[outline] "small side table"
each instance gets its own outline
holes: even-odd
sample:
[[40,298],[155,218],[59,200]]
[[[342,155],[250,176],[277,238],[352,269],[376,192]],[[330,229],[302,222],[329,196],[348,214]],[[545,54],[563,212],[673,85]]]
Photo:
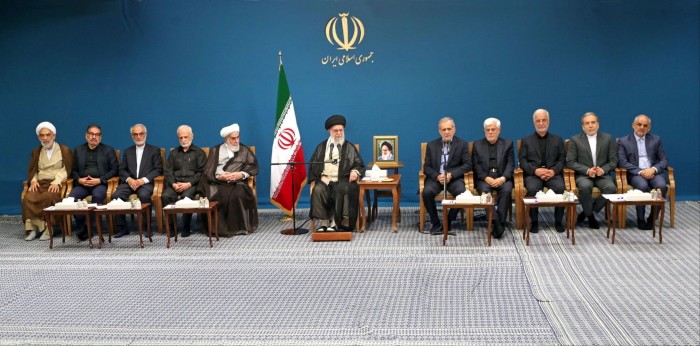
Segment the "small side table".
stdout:
[[[609,194],[611,195],[604,194],[603,197],[606,198],[606,213],[608,217],[607,222],[608,226],[607,231],[607,238],[610,238],[610,228],[612,223],[612,244],[615,244],[616,226],[617,219],[619,215],[619,209],[629,206],[636,206],[643,205],[656,206],[660,207],[659,238],[659,244],[662,244],[662,232],[665,209],[665,204],[666,200],[663,197],[656,200],[632,201],[628,201],[624,199],[624,195],[620,194]],[[652,212],[652,237],[655,238],[656,234],[656,225],[655,214]],[[612,215],[610,212],[612,207]]]
[[461,203],[453,198],[448,200],[443,200],[442,205],[443,233],[443,246],[446,245],[446,241],[448,237],[448,227],[449,223],[448,216],[448,211],[450,208],[469,209],[483,208],[486,209],[488,217],[487,234],[487,240],[488,246],[491,246],[492,240],[492,230],[493,210],[494,206],[493,202],[489,204],[485,203],[471,204],[473,203]]
[[[92,248],[93,246],[91,238],[91,221],[89,215],[95,208],[93,206],[86,209],[57,209],[53,206],[44,209],[44,216],[50,238],[49,243],[49,248],[53,249],[53,241],[52,216],[64,216],[62,222],[62,242],[65,243],[66,235],[68,228],[68,224],[70,222],[70,216],[75,215],[83,215],[86,217],[89,247]],[[98,224],[99,226],[99,219]]]
[[392,180],[388,181],[370,181],[360,180],[358,184],[360,188],[359,197],[360,220],[359,231],[364,232],[367,222],[368,217],[366,214],[364,206],[364,200],[365,192],[369,190],[391,190],[393,198],[392,213],[392,228],[394,232],[398,232],[398,228],[397,224],[400,213],[401,178],[401,174],[390,174],[386,177]]
[[578,199],[571,201],[539,201],[534,197],[524,197],[523,202],[525,206],[525,227],[523,233],[523,238],[525,239],[526,245],[529,245],[531,224],[530,219],[530,208],[551,207],[566,207],[566,236],[568,240],[571,231],[571,237],[572,245],[575,245],[575,235],[576,211],[576,206],[578,203]]
[[141,203],[141,209],[108,209],[104,206],[98,206],[94,211],[97,222],[97,227],[99,238],[99,243],[98,248],[102,248],[102,230],[101,223],[103,215],[108,216],[110,220],[108,230],[109,238],[109,243],[111,243],[112,235],[113,231],[111,225],[113,224],[112,219],[114,215],[123,215],[136,214],[137,218],[140,241],[140,247],[144,248],[142,225],[143,215],[146,215],[148,235],[149,242],[152,242],[150,203]]
[[[177,226],[177,214],[182,213],[184,214],[189,213],[194,213],[198,214],[203,213],[207,214],[208,225],[209,241],[210,247],[213,247],[212,234],[212,230],[213,228],[216,238],[219,242],[218,227],[218,214],[217,201],[210,201],[208,208],[204,207],[182,208],[176,208],[174,203],[163,208],[167,239],[166,247],[170,249],[170,226],[169,217],[172,217],[173,224]],[[177,231],[175,228],[174,241],[177,242]]]
[[[373,195],[373,202],[372,204],[369,192],[366,197],[367,202],[369,211],[368,216],[370,221],[374,221],[377,217],[378,201],[378,197],[393,197],[392,192],[387,190],[375,190]],[[379,168],[389,170],[393,170],[393,174],[400,174],[399,169],[404,167],[403,162],[391,161],[390,162],[384,161],[377,161],[373,162],[370,162],[367,166],[369,170],[376,164]],[[401,215],[399,210],[398,222],[401,222]]]

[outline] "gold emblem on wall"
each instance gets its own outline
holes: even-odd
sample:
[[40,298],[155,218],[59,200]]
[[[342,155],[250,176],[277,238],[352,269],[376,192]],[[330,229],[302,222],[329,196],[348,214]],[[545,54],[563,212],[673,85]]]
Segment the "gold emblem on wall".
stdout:
[[[327,22],[325,32],[327,39],[331,45],[337,44],[339,46],[338,50],[343,50],[348,51],[352,49],[356,49],[355,45],[361,43],[364,37],[364,25],[357,17],[349,16],[349,13],[340,13],[337,17],[333,17]],[[338,18],[340,17],[341,36],[338,35]],[[349,24],[352,23],[352,37],[350,37],[350,29]]]
[[345,53],[338,55],[327,55],[321,59],[321,64],[331,66],[334,68],[346,65],[360,65],[364,63],[374,63],[374,52],[358,52],[357,47],[363,41],[365,34],[365,29],[364,25],[360,19],[354,16],[350,16],[349,13],[340,13],[336,16],[328,20],[325,26],[325,35],[329,43],[333,46],[338,46],[337,50],[348,52],[353,49],[353,53]]

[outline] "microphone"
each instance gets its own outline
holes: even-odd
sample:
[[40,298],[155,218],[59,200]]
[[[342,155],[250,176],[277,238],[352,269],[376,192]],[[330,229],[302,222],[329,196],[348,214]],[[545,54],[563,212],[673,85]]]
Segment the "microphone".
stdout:
[[332,162],[332,164],[337,165],[339,160],[337,159],[333,159]]

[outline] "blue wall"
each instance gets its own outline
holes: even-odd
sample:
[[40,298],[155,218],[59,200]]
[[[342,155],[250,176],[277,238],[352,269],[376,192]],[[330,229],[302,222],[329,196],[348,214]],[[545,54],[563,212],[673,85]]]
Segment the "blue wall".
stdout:
[[[488,115],[503,120],[502,137],[518,139],[532,132],[531,113],[538,107],[548,108],[552,116],[551,131],[568,138],[581,131],[579,116],[588,110],[600,114],[601,130],[618,137],[628,134],[634,115],[644,112],[653,118],[653,132],[663,136],[671,165],[675,167],[679,199],[700,200],[698,142],[700,103],[700,9],[697,0],[595,0],[339,1],[187,1],[183,0],[65,1],[0,1],[0,114],[3,127],[0,181],[0,213],[18,213],[21,187],[30,150],[38,143],[33,131],[38,122],[49,119],[58,127],[58,141],[73,147],[84,142],[84,128],[90,121],[102,124],[105,143],[121,149],[132,144],[128,131],[131,124],[143,121],[149,128],[148,142],[161,147],[177,146],[176,127],[184,122],[194,127],[196,145],[209,146],[220,143],[219,128],[234,122],[241,124],[243,143],[258,146],[258,158],[263,164],[258,184],[261,207],[269,207],[269,168],[274,123],[278,72],[278,53],[281,49],[307,158],[317,143],[324,139],[323,119],[336,112],[348,116],[347,138],[361,145],[365,161],[371,161],[372,135],[399,135],[399,159],[405,163],[402,201],[416,202],[419,143],[438,137],[436,120],[448,114],[457,120],[457,135],[470,141],[483,137],[481,123]],[[368,62],[332,67],[321,59],[345,55],[325,39],[325,23],[343,11],[360,19],[366,28],[364,40],[349,54],[373,56]],[[308,206],[308,194],[304,193],[300,206]]]

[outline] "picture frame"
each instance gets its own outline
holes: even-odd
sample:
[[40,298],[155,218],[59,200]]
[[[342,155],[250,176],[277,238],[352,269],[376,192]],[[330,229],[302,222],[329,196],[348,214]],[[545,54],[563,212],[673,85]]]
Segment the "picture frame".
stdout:
[[379,136],[373,136],[373,160],[377,163],[398,163],[398,136],[394,135],[381,135]]

